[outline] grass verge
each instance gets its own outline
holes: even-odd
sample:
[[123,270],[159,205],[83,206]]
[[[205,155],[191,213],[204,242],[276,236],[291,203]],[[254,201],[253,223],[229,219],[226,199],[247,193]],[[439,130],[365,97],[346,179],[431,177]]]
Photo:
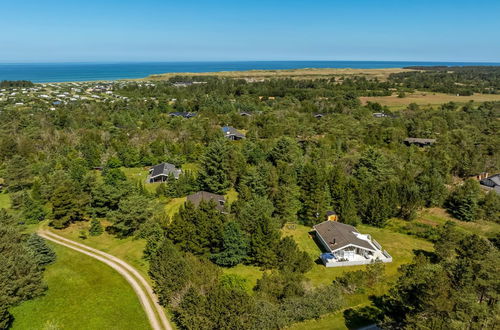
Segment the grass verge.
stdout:
[[110,267],[94,259],[67,248],[55,244],[49,243],[57,255],[57,261],[53,264],[48,266],[44,274],[44,279],[49,288],[44,296],[24,303],[11,310],[15,318],[13,326],[14,330],[28,329],[32,330],[43,329],[89,329],[150,329],[149,323],[137,297],[127,281]]

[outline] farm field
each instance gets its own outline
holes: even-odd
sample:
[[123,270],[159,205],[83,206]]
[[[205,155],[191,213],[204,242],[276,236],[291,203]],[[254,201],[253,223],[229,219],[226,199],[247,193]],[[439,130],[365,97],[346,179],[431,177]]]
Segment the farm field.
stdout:
[[149,329],[149,323],[137,297],[128,283],[118,273],[108,266],[94,259],[67,248],[54,244],[49,243],[58,256],[55,263],[48,266],[44,274],[44,279],[49,288],[44,296],[25,302],[11,310],[15,318],[12,330],[67,329],[81,330],[102,329]]
[[367,102],[375,102],[394,110],[404,108],[410,104],[415,103],[422,106],[434,106],[443,104],[449,102],[453,102],[463,104],[471,101],[477,102],[496,101],[500,101],[500,95],[496,94],[476,94],[469,96],[459,96],[441,93],[427,92],[415,92],[417,93],[407,94],[404,98],[400,98],[395,94],[388,96],[364,97],[360,97],[362,104],[367,104]]

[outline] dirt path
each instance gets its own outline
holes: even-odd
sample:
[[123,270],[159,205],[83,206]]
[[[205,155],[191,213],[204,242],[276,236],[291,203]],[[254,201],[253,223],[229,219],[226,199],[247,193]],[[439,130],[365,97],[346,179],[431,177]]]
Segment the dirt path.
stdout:
[[152,329],[157,330],[173,330],[161,306],[158,304],[157,299],[150,285],[138,271],[127,263],[116,257],[101,251],[71,240],[65,238],[46,230],[41,230],[37,233],[42,237],[59,244],[94,258],[108,265],[114,269],[126,279],[135,291],[139,299],[150,322]]

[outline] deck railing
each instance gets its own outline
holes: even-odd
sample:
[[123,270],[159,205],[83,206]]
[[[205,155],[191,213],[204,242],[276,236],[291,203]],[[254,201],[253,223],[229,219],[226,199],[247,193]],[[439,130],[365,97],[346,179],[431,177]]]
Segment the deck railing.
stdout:
[[382,248],[380,244],[374,239],[372,239],[372,243],[380,250],[382,250]]

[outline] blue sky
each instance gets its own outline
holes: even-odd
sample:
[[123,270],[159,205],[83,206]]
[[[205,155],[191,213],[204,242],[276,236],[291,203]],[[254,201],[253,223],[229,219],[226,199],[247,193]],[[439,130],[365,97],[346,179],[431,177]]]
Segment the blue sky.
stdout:
[[436,0],[432,1],[404,0],[324,0],[308,1],[214,0],[210,1],[178,0],[117,0],[11,1],[1,0],[0,5],[0,62],[113,61],[173,61],[276,60],[392,60],[427,61],[469,61],[500,62],[500,0]]

